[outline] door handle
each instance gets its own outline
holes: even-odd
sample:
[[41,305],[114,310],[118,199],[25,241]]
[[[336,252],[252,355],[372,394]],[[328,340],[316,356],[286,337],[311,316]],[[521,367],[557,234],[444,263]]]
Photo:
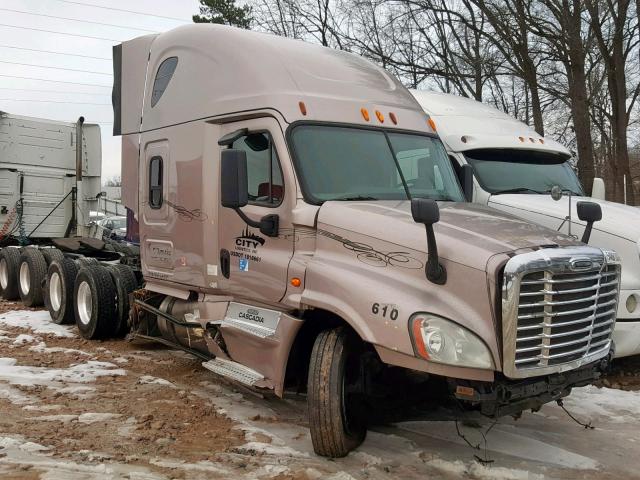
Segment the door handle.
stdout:
[[221,271],[223,276],[228,279],[230,276],[230,255],[229,251],[225,249],[221,249],[220,254],[220,265]]

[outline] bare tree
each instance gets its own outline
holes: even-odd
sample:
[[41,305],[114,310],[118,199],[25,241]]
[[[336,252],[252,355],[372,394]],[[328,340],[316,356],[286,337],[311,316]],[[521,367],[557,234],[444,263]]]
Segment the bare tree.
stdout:
[[611,110],[607,117],[611,126],[612,154],[611,158],[615,189],[614,194],[617,201],[623,200],[624,185],[622,179],[627,178],[627,196],[633,202],[634,195],[630,168],[627,135],[631,111],[640,93],[640,86],[637,82],[629,97],[627,89],[627,63],[630,54],[634,53],[640,39],[637,16],[633,19],[629,16],[631,0],[606,1],[594,0],[586,0],[586,5],[590,15],[590,28],[593,33],[602,58],[606,76]]

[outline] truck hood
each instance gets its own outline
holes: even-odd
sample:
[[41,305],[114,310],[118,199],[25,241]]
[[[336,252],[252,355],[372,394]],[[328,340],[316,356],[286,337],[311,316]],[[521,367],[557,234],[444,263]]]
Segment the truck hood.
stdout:
[[[597,203],[601,206],[603,215],[602,220],[594,224],[594,230],[613,235],[629,240],[635,243],[640,239],[640,208],[602,200],[593,199],[589,197],[572,197],[572,220],[574,224],[585,225],[577,217],[577,203],[582,200]],[[506,208],[512,209],[515,214],[516,210],[527,211],[550,217],[549,228],[558,229],[568,213],[569,205],[569,196],[564,196],[558,201],[553,200],[550,195],[522,194],[503,194],[490,196],[489,205],[502,210]]]
[[[581,243],[567,236],[541,226],[527,222],[489,207],[466,203],[441,202],[440,207],[440,222],[434,226],[440,256],[445,259],[478,269],[485,270],[488,259],[497,254],[532,248],[577,245]],[[371,247],[377,250],[391,252],[399,246],[426,253],[426,241],[425,226],[413,222],[410,201],[343,202],[324,202],[318,216],[318,228],[341,235],[347,241],[364,243],[363,235],[367,237]],[[335,228],[339,228],[342,232],[335,232]]]

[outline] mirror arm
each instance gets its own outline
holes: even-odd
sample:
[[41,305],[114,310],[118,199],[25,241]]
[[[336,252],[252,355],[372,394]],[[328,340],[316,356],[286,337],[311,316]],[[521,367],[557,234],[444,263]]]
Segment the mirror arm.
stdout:
[[239,207],[233,210],[237,211],[236,212],[246,224],[252,227],[257,228],[265,235],[271,237],[277,237],[279,230],[279,216],[276,214],[271,214],[263,216],[260,221],[255,221],[249,218]]
[[428,257],[427,263],[425,267],[425,273],[428,280],[438,285],[444,285],[447,280],[447,272],[444,266],[439,261],[437,246],[433,225],[425,225],[427,237]]
[[583,243],[588,244],[590,239],[590,236],[592,232],[593,222],[588,222],[583,233],[583,235],[581,241]]

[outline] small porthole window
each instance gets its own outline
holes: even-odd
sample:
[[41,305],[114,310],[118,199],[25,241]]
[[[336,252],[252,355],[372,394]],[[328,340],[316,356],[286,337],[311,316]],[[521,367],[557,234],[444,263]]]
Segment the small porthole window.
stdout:
[[162,157],[156,156],[151,158],[149,166],[149,204],[150,208],[155,209],[161,208],[163,201],[163,162]]
[[154,81],[151,99],[151,107],[154,107],[159,101],[167,87],[175,71],[178,63],[178,57],[171,57],[164,60],[159,67]]

